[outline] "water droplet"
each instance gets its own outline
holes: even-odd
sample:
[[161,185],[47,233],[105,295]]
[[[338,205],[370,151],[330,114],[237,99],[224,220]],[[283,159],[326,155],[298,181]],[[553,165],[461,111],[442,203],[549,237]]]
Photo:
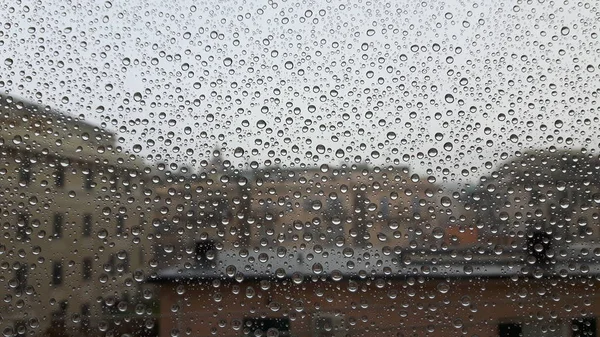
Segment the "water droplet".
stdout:
[[564,123],[560,120],[556,120],[554,124],[556,128],[560,129],[561,127],[562,129],[563,124]]
[[437,290],[441,293],[445,294],[446,293],[450,290],[450,286],[446,283],[444,282],[440,282],[437,286]]
[[100,229],[102,230],[99,230],[97,235],[99,239],[104,239],[108,236],[108,232],[104,229]]
[[564,36],[568,35],[570,32],[570,28],[565,26],[561,28],[561,34]]
[[436,239],[441,239],[444,235],[444,231],[440,228],[437,227],[433,229],[432,234]]
[[237,147],[234,152],[234,157],[239,158],[243,156],[244,154],[244,149],[240,147]]

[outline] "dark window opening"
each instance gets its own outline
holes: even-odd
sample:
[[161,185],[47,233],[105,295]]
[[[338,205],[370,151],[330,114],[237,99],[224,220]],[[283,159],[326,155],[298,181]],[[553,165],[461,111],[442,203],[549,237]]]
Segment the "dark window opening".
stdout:
[[30,240],[29,229],[29,216],[26,214],[19,214],[17,224],[17,240],[22,241],[26,241]]
[[87,190],[89,190],[93,188],[93,180],[94,174],[92,170],[90,169],[86,175],[85,173],[84,182],[84,188]]
[[573,333],[572,336],[575,337],[597,337],[596,328],[597,330],[596,323],[596,318],[579,318],[573,320],[571,325]]
[[92,275],[92,261],[90,258],[86,258],[83,260],[82,269],[82,274],[83,280],[87,280],[91,279]]
[[125,220],[123,215],[118,215],[117,217],[116,234],[118,235],[122,235],[124,232]]
[[550,264],[551,260],[547,254],[551,247],[551,242],[552,238],[549,234],[539,231],[535,231],[527,240],[527,246],[529,255],[535,257],[536,264],[541,265],[545,265]]
[[124,187],[126,192],[131,192],[132,188],[132,184],[130,180],[128,179],[126,180],[124,180],[123,183]]
[[25,321],[21,320],[16,320],[14,324],[14,330],[16,334],[16,336],[26,336],[27,334],[27,325]]
[[117,181],[117,176],[116,174],[112,174],[110,180],[109,179],[110,187],[111,191],[116,191],[117,189],[117,185],[118,179]]
[[123,269],[124,272],[129,272],[130,268],[130,261],[129,256],[126,251],[122,253],[125,254],[125,255],[122,261]]
[[22,161],[19,174],[20,174],[20,178],[19,176],[21,182],[27,184],[31,181],[31,163],[29,159],[26,159]]
[[111,255],[110,255],[108,263],[109,274],[111,275],[115,275],[116,271],[116,262],[115,255],[113,254]]
[[18,283],[16,289],[19,293],[20,292],[24,291],[27,285],[28,271],[26,266],[21,264],[20,268],[15,271],[16,275],[16,279]]
[[244,336],[266,336],[269,330],[274,330],[278,332],[278,336],[285,337],[290,335],[290,320],[287,318],[248,318],[243,321],[244,331]]
[[52,284],[56,286],[62,284],[63,280],[63,269],[62,262],[55,262],[53,263],[52,274]]
[[199,265],[208,265],[210,261],[215,258],[216,251],[215,247],[215,242],[210,240],[202,241],[196,243],[196,260]]
[[89,329],[90,325],[90,311],[89,304],[83,304],[81,307],[81,316],[80,327],[83,331]]
[[522,335],[522,327],[520,324],[512,323],[503,323],[498,325],[498,331],[499,337],[521,337]]
[[60,238],[62,237],[63,227],[63,215],[60,213],[55,213],[54,218],[54,224],[53,228],[54,232],[54,237],[56,238]]
[[58,187],[63,187],[65,183],[65,171],[64,167],[59,164],[57,167],[55,174],[55,186]]
[[84,237],[88,237],[91,236],[92,230],[92,215],[90,214],[85,214],[83,218],[83,227],[82,234]]

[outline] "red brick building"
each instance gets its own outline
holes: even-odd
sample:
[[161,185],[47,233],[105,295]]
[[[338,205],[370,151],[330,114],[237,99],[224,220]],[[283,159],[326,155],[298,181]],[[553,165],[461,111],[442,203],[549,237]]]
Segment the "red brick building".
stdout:
[[557,258],[546,263],[527,263],[532,259],[527,254],[506,256],[502,259],[492,256],[474,256],[470,253],[430,256],[376,250],[338,249],[314,252],[280,249],[248,251],[212,251],[210,245],[200,244],[197,264],[162,270],[150,281],[159,283],[161,308],[160,336],[458,336],[597,336],[596,316],[600,313],[597,288],[599,283],[600,266],[592,260],[563,260]]

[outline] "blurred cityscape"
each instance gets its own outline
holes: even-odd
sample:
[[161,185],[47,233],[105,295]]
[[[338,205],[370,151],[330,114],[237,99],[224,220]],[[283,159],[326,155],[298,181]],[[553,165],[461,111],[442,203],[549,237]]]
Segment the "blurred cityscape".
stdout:
[[491,175],[482,178],[472,187],[456,190],[400,166],[329,165],[237,169],[215,149],[213,158],[196,173],[167,163],[150,164],[117,143],[114,133],[41,105],[0,96],[0,210],[3,239],[0,243],[0,324],[5,336],[367,336],[441,336],[465,334],[483,336],[596,336],[596,317],[600,312],[597,296],[599,243],[600,158],[581,149],[566,151],[549,148],[521,152],[499,164]]

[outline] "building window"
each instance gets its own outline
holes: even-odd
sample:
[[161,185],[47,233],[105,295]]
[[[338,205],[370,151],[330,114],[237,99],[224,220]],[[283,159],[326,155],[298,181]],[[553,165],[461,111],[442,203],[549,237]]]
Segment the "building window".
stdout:
[[522,335],[522,327],[520,324],[514,323],[503,323],[498,325],[498,333],[499,337],[521,337]]
[[267,331],[276,331],[278,332],[277,336],[284,337],[290,336],[290,322],[289,318],[285,318],[250,318],[244,319],[243,326],[245,327],[244,332],[244,336],[268,336]]
[[94,172],[90,169],[84,176],[84,188],[87,190],[89,190],[93,188],[93,182]]
[[308,212],[312,211],[312,201],[307,199],[303,201],[303,209]]
[[347,332],[345,327],[343,323],[343,316],[329,315],[327,314],[323,315],[319,314],[314,320],[313,327],[313,335],[316,336],[330,337],[345,336]]
[[30,240],[29,229],[29,216],[26,214],[19,214],[17,224],[17,240],[25,242]]
[[125,255],[124,256],[122,260],[123,272],[129,272],[130,262],[129,256],[126,251],[122,251],[122,253],[121,254]]
[[92,215],[90,214],[85,214],[83,218],[83,227],[82,234],[84,237],[88,237],[91,236],[92,230]]
[[55,173],[55,186],[58,187],[63,187],[65,182],[65,170],[63,166],[59,163],[57,166]]
[[61,285],[63,281],[63,269],[62,262],[55,262],[53,263],[52,274],[52,284],[55,286]]
[[14,324],[14,330],[16,334],[16,336],[26,336],[28,331],[26,322],[22,320],[16,320]]
[[20,292],[24,291],[27,285],[28,271],[26,266],[21,264],[20,268],[15,271],[15,276],[18,283],[16,290]]
[[19,173],[20,182],[24,183],[25,184],[29,184],[31,180],[31,163],[29,159],[26,159],[22,161]]
[[82,269],[82,274],[83,280],[87,280],[91,279],[92,275],[92,262],[91,258],[86,258],[83,260]]
[[125,189],[126,192],[131,192],[132,188],[132,184],[130,180],[128,179],[127,179],[123,181],[123,185]]
[[111,275],[115,275],[116,273],[116,259],[114,254],[112,254],[111,256],[110,254],[109,260],[107,265],[108,273]]
[[346,217],[346,212],[342,203],[340,199],[332,199],[328,198],[326,202],[327,206],[327,207],[324,218],[330,221],[335,218],[342,219]]
[[571,326],[573,332],[572,337],[596,337],[597,335],[596,318],[578,318],[573,320]]
[[81,318],[80,325],[81,323],[80,329],[85,330],[89,329],[90,321],[90,311],[89,304],[83,304],[81,307]]
[[117,191],[117,183],[118,181],[117,176],[116,174],[112,174],[110,179],[109,180],[110,186],[110,190],[113,191]]
[[122,235],[124,232],[125,220],[123,215],[119,215],[117,216],[116,233],[118,235]]
[[54,227],[53,225],[54,233],[54,237],[56,238],[60,238],[62,237],[63,225],[63,217],[62,213],[55,213],[54,216]]
[[390,209],[389,200],[387,197],[383,197],[380,202],[380,208],[382,215],[384,219],[388,219],[390,214]]

